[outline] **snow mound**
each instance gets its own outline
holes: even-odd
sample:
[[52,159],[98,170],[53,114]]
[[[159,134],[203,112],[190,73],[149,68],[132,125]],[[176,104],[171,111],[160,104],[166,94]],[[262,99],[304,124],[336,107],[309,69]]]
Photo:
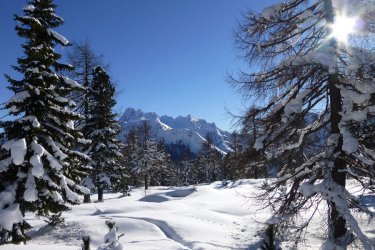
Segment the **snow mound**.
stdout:
[[139,200],[139,201],[148,202],[154,202],[158,203],[165,202],[170,200],[171,199],[167,197],[163,194],[151,194],[153,195],[148,195],[140,199]]
[[172,200],[176,200],[172,198],[183,198],[188,196],[197,191],[195,187],[184,187],[180,188],[178,187],[174,187],[173,190],[165,193],[159,193],[151,194],[143,197],[138,201],[149,202],[154,202],[158,203],[165,202]]
[[94,215],[99,215],[104,213],[105,212],[99,209],[98,209],[93,213],[91,214]]
[[180,198],[189,196],[190,195],[196,191],[196,188],[193,187],[189,188],[183,188],[175,190],[174,190],[166,193],[164,194],[170,197],[180,197]]

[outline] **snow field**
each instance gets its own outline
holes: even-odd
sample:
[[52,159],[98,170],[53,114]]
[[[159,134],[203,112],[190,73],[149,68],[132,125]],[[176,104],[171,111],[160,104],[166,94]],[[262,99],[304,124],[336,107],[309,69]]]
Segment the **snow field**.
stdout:
[[[118,228],[118,234],[126,234],[118,240],[124,245],[125,249],[138,250],[152,250],[205,249],[209,250],[224,249],[257,249],[262,239],[261,231],[264,223],[271,215],[267,209],[263,209],[252,196],[256,193],[263,180],[243,180],[235,182],[231,182],[226,186],[222,186],[221,182],[215,182],[211,184],[185,187],[151,187],[146,194],[142,188],[134,189],[129,197],[121,197],[121,194],[105,194],[105,202],[85,204],[74,206],[72,210],[64,213],[65,223],[53,229],[46,226],[42,219],[29,215],[28,220],[34,227],[28,234],[34,238],[25,246],[19,246],[9,245],[2,248],[7,250],[22,249],[40,250],[49,249],[55,250],[62,249],[80,249],[82,236],[90,234],[92,250],[103,244],[104,235],[108,233],[108,229],[104,222],[109,219],[115,221]],[[313,221],[306,238],[306,242],[300,245],[298,249],[319,249],[323,241],[325,222],[325,215],[321,214]],[[366,225],[366,233],[375,238],[375,232],[373,224],[366,224],[366,216],[359,217],[361,224]],[[282,245],[283,249],[292,249],[292,243],[285,241]],[[370,203],[375,201],[370,197],[366,200]],[[97,199],[94,195],[93,200]]]

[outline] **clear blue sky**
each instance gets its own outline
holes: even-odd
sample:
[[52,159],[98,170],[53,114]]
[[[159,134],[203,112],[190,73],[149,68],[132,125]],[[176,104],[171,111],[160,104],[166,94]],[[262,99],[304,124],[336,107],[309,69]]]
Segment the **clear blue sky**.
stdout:
[[[95,52],[104,56],[104,61],[110,63],[110,72],[120,91],[117,100],[116,112],[120,112],[128,107],[140,108],[145,111],[153,111],[161,115],[175,116],[188,114],[214,122],[222,129],[231,130],[231,119],[225,108],[237,113],[243,106],[242,98],[226,81],[228,72],[235,72],[241,65],[241,61],[236,57],[237,53],[234,48],[232,32],[237,20],[241,20],[241,14],[249,8],[260,11],[275,0],[256,1],[252,0],[104,0],[57,0],[57,14],[65,19],[65,23],[57,30],[71,41],[89,40]],[[10,65],[15,65],[17,57],[22,56],[21,46],[22,40],[15,34],[13,14],[22,15],[22,9],[26,2],[22,0],[1,0],[0,15],[0,103],[6,102],[12,94],[5,88],[8,84],[2,73],[15,75]],[[0,118],[7,113],[0,110]]]

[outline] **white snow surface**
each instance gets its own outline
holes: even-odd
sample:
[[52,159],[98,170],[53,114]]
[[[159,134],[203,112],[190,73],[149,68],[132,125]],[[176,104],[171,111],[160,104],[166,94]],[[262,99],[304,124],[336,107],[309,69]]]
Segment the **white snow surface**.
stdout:
[[[265,180],[241,180],[234,182],[230,182],[224,187],[220,181],[210,184],[185,187],[152,187],[146,192],[141,188],[133,189],[130,196],[123,197],[119,194],[104,193],[105,201],[101,203],[93,203],[74,206],[72,210],[64,213],[65,223],[53,228],[46,226],[44,221],[29,214],[25,217],[34,228],[27,233],[33,238],[26,246],[6,245],[1,248],[7,250],[24,249],[35,250],[80,249],[82,236],[87,235],[91,236],[91,249],[96,249],[104,244],[104,237],[108,237],[108,228],[104,221],[111,219],[115,222],[118,228],[117,235],[125,234],[119,240],[120,249],[145,250],[161,250],[202,249],[206,250],[235,249],[258,249],[262,238],[261,232],[264,228],[263,224],[271,215],[268,209],[263,209],[261,205],[253,198],[255,194],[260,193],[258,189]],[[304,243],[299,244],[298,249],[319,249],[324,242],[324,231],[325,214],[320,215],[312,221]],[[375,236],[372,223],[368,224],[367,216],[358,216],[359,224],[364,227],[364,231],[372,240]],[[363,202],[375,209],[375,196],[368,195]],[[282,249],[295,249],[290,241],[281,243]],[[96,201],[96,196],[92,196],[92,200]],[[353,187],[349,180],[349,186]],[[325,206],[323,201],[321,207]]]

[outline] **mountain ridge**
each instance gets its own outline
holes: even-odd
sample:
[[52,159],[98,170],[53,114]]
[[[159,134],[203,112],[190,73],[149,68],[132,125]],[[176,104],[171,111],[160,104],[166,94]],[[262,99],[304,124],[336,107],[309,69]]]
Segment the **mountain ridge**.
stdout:
[[200,152],[202,144],[207,140],[205,138],[208,133],[211,137],[214,145],[223,155],[232,150],[229,145],[230,133],[220,129],[213,123],[208,122],[204,119],[199,119],[191,115],[174,117],[166,115],[159,116],[156,112],[145,112],[140,109],[131,108],[127,108],[121,116],[119,120],[122,130],[122,136],[125,136],[131,128],[139,127],[144,120],[147,120],[151,126],[151,135],[154,140],[163,140],[165,144],[182,144],[189,147],[192,153],[197,154]]

